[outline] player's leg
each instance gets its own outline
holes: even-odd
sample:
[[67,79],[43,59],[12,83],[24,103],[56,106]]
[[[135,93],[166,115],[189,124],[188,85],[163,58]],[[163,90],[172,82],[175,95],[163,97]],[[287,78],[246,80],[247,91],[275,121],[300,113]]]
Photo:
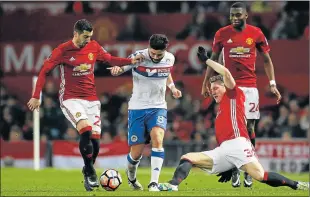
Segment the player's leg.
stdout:
[[144,137],[145,131],[144,121],[145,115],[145,110],[128,110],[128,144],[130,147],[130,151],[128,155],[127,156],[127,165],[126,174],[128,178],[128,183],[131,188],[135,190],[143,190],[142,186],[139,182],[136,177],[138,167],[141,159],[142,159],[142,155],[144,147],[145,139],[145,135]]
[[147,122],[146,120],[147,129],[150,133],[151,142],[152,146],[151,155],[151,175],[150,184],[148,185],[149,191],[160,191],[158,187],[158,182],[164,159],[164,155],[163,141],[167,123],[167,110],[165,109],[149,109],[148,111]]
[[309,190],[309,182],[301,182],[292,180],[286,177],[274,172],[265,172],[262,166],[258,161],[254,161],[254,162],[249,163],[242,166],[241,169],[245,171],[252,177],[256,180],[269,185],[273,187],[286,186],[291,188],[295,190]]
[[221,147],[218,147],[210,151],[189,153],[186,154],[181,157],[180,162],[174,173],[173,178],[167,183],[160,183],[159,186],[161,191],[178,191],[178,187],[181,183],[182,181],[186,179],[192,167],[197,167],[202,169],[203,170],[208,171],[212,174],[220,173],[231,169],[235,166],[226,159]]
[[85,108],[89,121],[92,125],[92,129],[91,142],[93,146],[92,163],[95,164],[96,159],[99,153],[100,147],[101,126],[101,120],[100,116],[101,112],[101,105],[100,101],[85,101],[87,102],[87,106],[85,106]]
[[[260,116],[259,107],[259,94],[257,88],[255,88],[241,87],[241,88],[245,95],[245,104],[244,102],[245,108],[245,113],[247,120],[247,130],[253,147],[255,147],[255,137],[256,139],[255,132],[255,124],[257,120],[258,120]],[[247,187],[251,187],[253,184],[252,178],[245,171],[244,174],[244,186]],[[240,183],[240,178],[238,179],[234,175],[237,173],[234,174],[233,172],[232,183],[236,180],[239,180]],[[239,172],[239,177],[240,177],[240,173]]]
[[61,108],[65,116],[72,124],[78,131],[80,135],[79,148],[84,162],[84,166],[82,172],[84,176],[84,186],[87,191],[93,191],[92,187],[98,187],[98,183],[93,166],[92,158],[93,150],[93,146],[91,142],[92,127],[88,120],[87,114],[84,108],[83,104],[81,100],[69,99],[61,102]]
[[[247,119],[247,130],[250,138],[251,144],[252,144],[254,148],[255,146],[255,129],[254,131],[255,127],[256,119]],[[253,181],[251,176],[246,172],[244,172],[244,187],[251,187],[253,185]]]

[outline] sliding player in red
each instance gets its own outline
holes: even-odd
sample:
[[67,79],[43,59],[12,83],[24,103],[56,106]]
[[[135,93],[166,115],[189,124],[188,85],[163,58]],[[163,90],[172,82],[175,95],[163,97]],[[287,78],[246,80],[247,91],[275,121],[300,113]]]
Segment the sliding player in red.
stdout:
[[[260,118],[259,107],[259,96],[256,83],[255,65],[257,54],[256,48],[263,55],[265,71],[270,81],[270,86],[271,92],[277,96],[277,103],[280,103],[281,96],[276,86],[273,64],[269,54],[270,49],[267,40],[261,30],[257,27],[245,23],[248,16],[245,4],[240,2],[232,4],[230,11],[230,17],[231,25],[222,28],[217,31],[215,35],[212,50],[211,60],[217,61],[221,52],[223,56],[223,65],[230,71],[236,82],[245,95],[245,113],[247,121],[247,130],[251,139],[251,142],[255,148],[255,134],[254,129],[256,120]],[[214,71],[208,67],[206,73],[202,88],[202,95],[205,96],[210,95],[208,88],[208,82]],[[240,180],[240,172],[236,169],[233,174],[232,183],[232,187],[238,187],[241,185]],[[245,172],[244,187],[251,187],[253,182],[250,176]]]
[[228,69],[214,61],[209,59],[204,48],[200,46],[197,54],[200,60],[220,74],[220,75],[210,78],[212,96],[219,105],[217,116],[215,122],[215,134],[219,147],[209,151],[188,153],[182,156],[179,164],[175,171],[172,179],[167,183],[160,183],[158,188],[162,191],[178,191],[178,187],[183,180],[187,177],[192,167],[197,167],[210,172],[212,174],[218,174],[220,177],[219,182],[226,182],[230,180],[232,176],[232,169],[239,168],[246,172],[257,181],[261,182],[273,187],[286,186],[296,190],[309,190],[309,182],[303,182],[291,180],[277,173],[265,171],[258,160],[254,149],[250,141],[246,126],[246,122],[244,109],[245,95],[241,89],[236,84],[236,82]]
[[99,152],[99,142],[101,130],[100,113],[100,102],[97,96],[96,91],[94,77],[94,66],[96,61],[102,61],[114,66],[120,66],[137,63],[143,61],[143,56],[137,56],[131,59],[115,57],[108,53],[95,41],[91,39],[93,32],[92,24],[88,21],[83,19],[77,21],[74,26],[74,34],[73,39],[61,44],[53,50],[51,55],[46,60],[40,72],[33,95],[28,104],[30,110],[39,109],[40,105],[39,95],[45,83],[46,75],[58,65],[60,68],[60,75],[61,81],[59,94],[60,106],[65,116],[79,132],[80,136],[79,148],[84,161],[84,166],[82,172],[84,176],[84,186],[87,191],[92,191],[94,187],[99,187],[96,173],[93,165]]

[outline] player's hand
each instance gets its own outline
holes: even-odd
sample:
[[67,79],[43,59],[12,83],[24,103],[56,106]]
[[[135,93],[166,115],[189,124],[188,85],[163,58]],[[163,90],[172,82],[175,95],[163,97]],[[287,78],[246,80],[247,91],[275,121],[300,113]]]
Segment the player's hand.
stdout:
[[220,176],[220,179],[217,181],[222,183],[224,182],[227,182],[231,180],[232,176],[233,169],[231,169],[229,170],[218,174],[217,176]]
[[211,97],[211,92],[209,88],[206,84],[203,84],[202,86],[201,95],[205,98],[209,97],[210,95]]
[[271,85],[270,88],[272,93],[276,95],[277,99],[277,104],[279,104],[282,97],[276,86],[277,85]]
[[144,61],[145,57],[141,54],[139,54],[137,55],[130,60],[132,60],[132,64],[140,63]]
[[171,89],[173,97],[177,99],[182,97],[182,92],[175,87],[172,87]]
[[118,66],[112,66],[114,67],[110,67],[106,68],[109,69],[111,73],[112,76],[117,76],[123,73],[124,71],[124,69]]
[[27,104],[28,108],[32,111],[36,109],[38,110],[36,111],[39,111],[40,105],[41,104],[40,100],[35,98],[31,98]]
[[197,55],[198,59],[202,62],[205,63],[209,58],[205,49],[206,48],[204,48],[201,46],[198,47]]

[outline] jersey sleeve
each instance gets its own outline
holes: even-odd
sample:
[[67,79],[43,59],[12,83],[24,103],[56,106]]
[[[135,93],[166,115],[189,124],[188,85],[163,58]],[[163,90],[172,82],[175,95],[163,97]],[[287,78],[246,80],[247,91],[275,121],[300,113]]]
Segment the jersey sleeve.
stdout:
[[[138,66],[135,64],[129,64],[127,65],[126,65],[122,67],[124,70],[124,72],[128,72],[127,71],[132,69]],[[134,57],[139,54],[139,52],[135,52],[135,53],[129,55],[128,58],[130,58],[130,59]]]
[[54,49],[49,57],[45,60],[43,65],[39,73],[39,75],[36,84],[35,90],[34,90],[32,98],[40,99],[40,94],[45,83],[46,79],[46,77],[52,69],[53,70],[61,61],[61,55],[62,53],[60,49],[56,48],[57,49]]
[[267,53],[270,51],[270,47],[267,40],[265,36],[261,30],[262,29],[258,29],[257,34],[258,32],[258,37],[256,43],[256,47],[260,52]]
[[98,49],[97,60],[104,62],[110,62],[111,60],[111,54],[107,52],[104,48],[97,43],[96,44]]
[[220,33],[221,35],[220,30],[218,30],[215,35],[214,38],[212,45],[212,52],[216,53],[220,53],[222,49],[221,39],[220,35]]
[[236,99],[238,97],[244,97],[243,92],[238,86],[236,86],[232,89],[226,88],[226,93],[228,98],[232,99]]

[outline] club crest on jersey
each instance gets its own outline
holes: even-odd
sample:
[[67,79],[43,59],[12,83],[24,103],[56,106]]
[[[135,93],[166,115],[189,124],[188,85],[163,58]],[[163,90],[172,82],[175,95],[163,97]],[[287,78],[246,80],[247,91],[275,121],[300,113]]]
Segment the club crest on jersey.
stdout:
[[81,115],[81,113],[79,112],[76,113],[76,118],[79,118]]
[[137,142],[138,138],[136,135],[132,135],[131,138],[132,143],[133,142]]
[[248,38],[247,37],[246,42],[248,45],[252,45],[254,41],[253,40],[252,38]]
[[93,60],[94,56],[93,53],[89,53],[88,56],[89,60]]

